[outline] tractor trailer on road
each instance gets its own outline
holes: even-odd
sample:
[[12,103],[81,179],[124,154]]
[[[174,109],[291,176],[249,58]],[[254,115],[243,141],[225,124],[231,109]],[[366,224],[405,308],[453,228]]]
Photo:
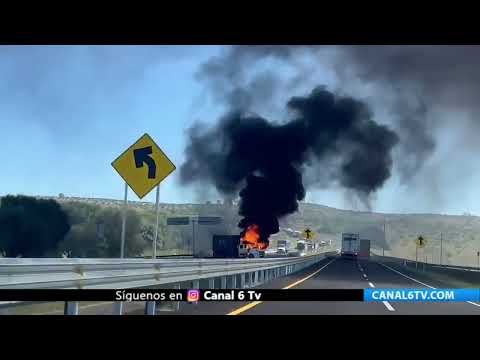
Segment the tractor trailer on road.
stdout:
[[347,258],[356,258],[358,255],[360,251],[360,235],[356,233],[344,233],[343,232],[342,237],[341,256]]

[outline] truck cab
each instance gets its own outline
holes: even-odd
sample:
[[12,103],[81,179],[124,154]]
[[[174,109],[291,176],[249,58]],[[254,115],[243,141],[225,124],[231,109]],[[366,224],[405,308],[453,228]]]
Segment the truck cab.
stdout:
[[248,248],[248,253],[247,257],[250,258],[264,258],[265,256],[265,251],[254,248],[250,248],[249,250]]
[[240,243],[239,246],[239,257],[254,258],[264,258],[265,256],[265,251],[254,248],[249,248],[246,244]]
[[247,257],[248,255],[248,249],[247,245],[241,242],[240,241],[239,248],[239,257]]

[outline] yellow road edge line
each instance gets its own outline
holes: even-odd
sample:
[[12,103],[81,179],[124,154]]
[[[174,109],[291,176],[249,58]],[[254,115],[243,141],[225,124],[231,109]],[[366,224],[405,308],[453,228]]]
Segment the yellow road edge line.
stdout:
[[[307,280],[314,276],[334,261],[337,259],[335,258],[311,274],[283,288],[282,289],[282,290],[286,290],[298,285],[298,284],[302,283]],[[226,314],[227,315],[237,315],[242,313],[264,302],[262,301],[256,301],[250,303],[235,310],[231,312]]]
[[256,302],[252,302],[231,312],[226,315],[237,315],[254,307],[263,302],[264,301],[254,301]]

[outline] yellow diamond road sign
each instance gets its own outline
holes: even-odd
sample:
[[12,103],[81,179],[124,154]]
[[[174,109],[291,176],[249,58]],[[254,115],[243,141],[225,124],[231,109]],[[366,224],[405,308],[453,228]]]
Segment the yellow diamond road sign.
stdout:
[[423,236],[419,236],[415,241],[416,245],[421,248],[423,248],[426,244],[425,238]]
[[313,231],[308,228],[304,230],[303,234],[305,239],[310,240],[314,238],[315,234]]
[[140,199],[146,195],[163,180],[177,168],[175,166],[163,152],[148,134],[145,134],[131,146],[114,161],[112,162],[112,166],[120,175]]

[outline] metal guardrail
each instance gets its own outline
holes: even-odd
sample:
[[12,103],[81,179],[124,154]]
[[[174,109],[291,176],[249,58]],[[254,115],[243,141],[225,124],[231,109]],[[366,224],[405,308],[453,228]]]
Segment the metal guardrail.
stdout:
[[[192,288],[200,288],[200,281],[208,278],[208,288],[214,288],[216,278],[221,278],[221,288],[242,288],[254,286],[267,282],[275,278],[296,272],[319,261],[331,253],[317,253],[308,256],[289,258],[237,259],[158,259],[154,260],[142,259],[15,259],[0,258],[0,289],[121,289],[151,287],[161,287],[168,284],[177,284],[189,282]],[[78,314],[78,303],[74,303],[74,307],[65,305],[65,314]],[[15,305],[11,302],[0,302],[0,307]],[[146,314],[152,312],[152,304],[147,304]]]

